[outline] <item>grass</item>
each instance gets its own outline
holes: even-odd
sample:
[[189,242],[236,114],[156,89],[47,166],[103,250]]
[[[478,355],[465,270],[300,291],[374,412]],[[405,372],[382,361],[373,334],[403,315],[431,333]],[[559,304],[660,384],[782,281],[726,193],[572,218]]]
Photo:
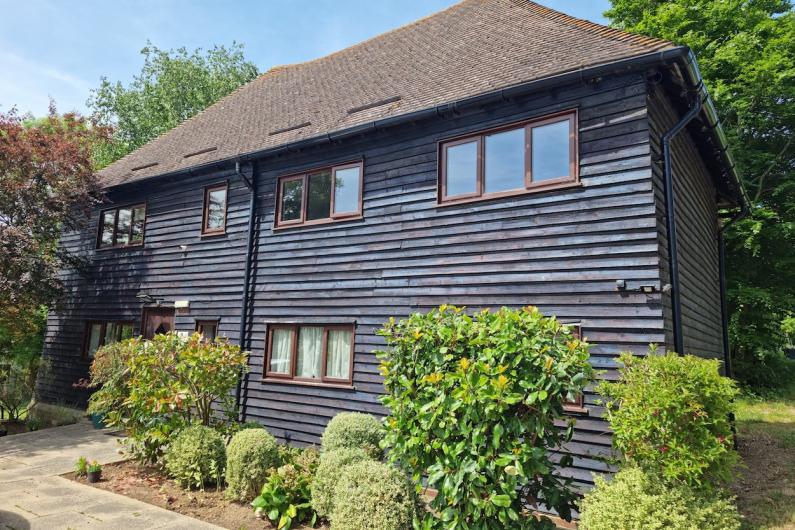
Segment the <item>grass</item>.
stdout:
[[795,381],[789,388],[777,396],[764,398],[744,397],[738,400],[737,407],[738,444],[745,466],[740,477],[733,486],[739,508],[745,519],[743,528],[747,530],[795,530]]

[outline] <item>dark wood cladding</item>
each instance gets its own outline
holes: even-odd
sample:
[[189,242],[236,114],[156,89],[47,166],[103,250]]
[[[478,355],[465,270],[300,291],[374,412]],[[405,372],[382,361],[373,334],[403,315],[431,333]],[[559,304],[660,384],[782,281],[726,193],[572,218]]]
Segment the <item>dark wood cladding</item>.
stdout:
[[[455,113],[259,161],[255,255],[250,316],[251,371],[243,388],[246,419],[262,422],[275,436],[299,445],[317,443],[328,420],[345,409],[384,415],[379,399],[383,388],[374,351],[385,346],[375,331],[391,316],[399,318],[446,303],[478,308],[534,305],[566,322],[579,323],[591,345],[592,363],[608,380],[616,377],[616,356],[624,350],[644,354],[649,343],[665,343],[667,330],[661,286],[666,282],[658,173],[652,161],[652,147],[646,81],[642,74],[623,74],[592,83],[562,87],[462,113]],[[196,320],[219,320],[218,333],[238,339],[249,192],[231,170],[112,189],[109,197],[118,202],[147,201],[146,243],[143,247],[95,252],[96,215],[86,231],[64,234],[63,245],[92,259],[84,273],[66,272],[67,301],[49,316],[45,353],[53,363],[50,375],[40,381],[40,392],[47,401],[80,401],[86,398],[70,385],[86,375],[87,365],[80,357],[85,321],[99,318],[140,321],[139,290],[167,301],[190,300],[190,311],[175,314],[176,330],[193,331]],[[442,206],[437,204],[438,141],[577,108],[579,172],[578,186]],[[355,325],[352,384],[345,388],[263,379],[267,327],[280,324]],[[277,177],[331,165],[363,159],[364,186],[361,218],[274,230]],[[682,209],[699,209],[682,229],[685,283],[694,293],[687,296],[690,347],[705,351],[721,330],[695,295],[718,267],[697,251],[707,235],[709,187],[684,180],[677,185],[694,199],[681,201]],[[582,398],[587,414],[578,415],[574,440],[562,449],[575,455],[575,467],[562,471],[584,489],[592,482],[592,474],[611,471],[600,459],[610,452],[610,437],[597,396],[589,389]],[[203,186],[229,179],[228,215],[225,235],[201,239]],[[653,294],[640,294],[639,286],[656,286]],[[619,278],[627,283],[624,292],[615,288]]]

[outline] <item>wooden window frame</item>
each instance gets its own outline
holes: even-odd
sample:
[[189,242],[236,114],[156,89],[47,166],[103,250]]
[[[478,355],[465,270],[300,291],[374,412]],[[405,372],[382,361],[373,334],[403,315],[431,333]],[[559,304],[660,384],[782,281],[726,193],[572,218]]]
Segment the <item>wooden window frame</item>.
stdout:
[[[568,413],[582,415],[589,415],[589,410],[585,407],[584,398],[584,394],[580,393],[574,398],[576,399],[570,401],[566,400],[563,404],[563,410]],[[581,322],[575,322],[571,323],[565,323],[564,325],[572,327],[576,338],[582,340],[583,335],[582,332],[582,326]]]
[[[144,246],[148,207],[146,202],[142,203],[133,203],[100,210],[98,222],[98,230],[96,240],[96,250],[104,250]],[[130,227],[127,233],[128,237],[128,241],[132,241],[133,214],[136,208],[143,208],[144,212],[143,227],[140,241],[123,244],[117,244],[118,230],[119,211],[123,209],[131,209]],[[104,229],[104,217],[107,212],[114,212],[113,233],[113,240],[111,245],[102,246],[102,237]]]
[[[437,206],[443,206],[526,194],[576,186],[580,186],[579,167],[578,112],[576,108],[539,117],[439,141],[437,147],[438,161]],[[524,129],[524,187],[520,188],[489,193],[485,192],[485,137],[518,129]],[[534,182],[532,176],[532,132],[534,128],[568,120],[569,126],[569,176]],[[450,147],[475,142],[477,146],[476,191],[447,197],[447,151]]]
[[[82,351],[82,360],[90,360],[88,352],[90,341],[90,333],[92,325],[100,325],[100,339],[97,347],[98,349],[105,345],[105,338],[108,324],[117,324],[120,330],[123,325],[128,325],[135,330],[135,325],[134,321],[126,320],[103,320],[94,319],[85,321]],[[121,341],[120,336],[115,337],[113,342]]]
[[[353,384],[353,375],[356,329],[354,324],[337,324],[306,323],[302,324],[272,324],[268,326],[265,347],[266,354],[263,370],[263,381],[270,382],[286,382],[334,387],[351,388]],[[300,377],[296,376],[299,337],[301,327],[318,327],[323,328],[323,334],[321,346],[321,369],[320,378],[316,379]],[[327,366],[327,352],[328,334],[330,330],[345,330],[351,332],[351,345],[349,355],[349,372],[347,379],[335,378],[326,376]],[[285,329],[291,330],[292,342],[289,373],[274,372],[270,371],[274,330]]]
[[[327,166],[316,167],[301,172],[284,175],[277,178],[276,187],[276,203],[273,229],[277,229],[301,226],[310,226],[327,224],[342,221],[361,219],[363,215],[363,200],[364,166],[363,160],[348,162]],[[331,175],[331,193],[329,211],[329,217],[315,220],[306,220],[309,175],[329,171]],[[359,187],[358,206],[357,211],[334,213],[336,172],[342,170],[355,167],[359,169]],[[302,181],[302,190],[301,213],[298,219],[285,221],[281,221],[283,191],[284,183],[298,180]]]
[[[224,182],[208,185],[203,188],[203,206],[202,223],[201,236],[211,236],[224,235],[226,232],[226,227],[228,216],[229,190],[229,185],[228,180]],[[223,223],[220,228],[209,229],[207,226],[209,219],[209,197],[211,192],[224,189],[226,193],[224,205],[224,214]]]
[[194,329],[195,332],[200,332],[200,327],[205,326],[215,326],[215,337],[218,338],[219,325],[220,319],[196,319]]

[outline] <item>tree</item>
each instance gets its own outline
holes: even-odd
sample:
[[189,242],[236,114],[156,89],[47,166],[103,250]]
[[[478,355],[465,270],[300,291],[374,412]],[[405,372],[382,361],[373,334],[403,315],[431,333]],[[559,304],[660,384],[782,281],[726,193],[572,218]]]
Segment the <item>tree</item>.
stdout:
[[256,66],[244,58],[242,45],[234,43],[230,48],[216,46],[204,53],[199,49],[189,53],[184,47],[176,50],[162,50],[148,43],[141,51],[145,59],[141,71],[126,88],[121,82],[113,83],[103,76],[99,88],[93,90],[88,103],[97,122],[114,127],[113,142],[97,146],[96,154],[99,167],[103,167],[129,153],[201,111],[232,91],[256,77],[258,73]]
[[790,0],[612,0],[612,7],[605,14],[616,27],[669,40],[689,46],[697,56],[702,73],[713,97],[752,204],[752,213],[727,232],[727,271],[732,353],[738,368],[738,376],[748,384],[775,380],[786,339],[781,323],[795,311],[795,198],[795,14]]

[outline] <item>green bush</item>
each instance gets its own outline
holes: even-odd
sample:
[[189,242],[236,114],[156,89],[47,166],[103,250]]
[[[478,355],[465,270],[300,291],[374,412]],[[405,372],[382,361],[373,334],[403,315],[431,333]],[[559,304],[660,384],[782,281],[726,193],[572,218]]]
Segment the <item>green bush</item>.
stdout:
[[311,506],[311,482],[319,461],[319,453],[313,446],[296,452],[286,453],[294,457],[292,461],[283,465],[277,469],[272,470],[258,497],[251,503],[257,515],[264,515],[274,523],[281,530],[289,530],[293,524],[300,524],[309,519],[314,527],[317,517]]
[[693,486],[702,485],[706,487],[729,480],[738,457],[733,449],[732,432],[729,418],[737,392],[734,382],[718,374],[719,362],[687,355],[682,357],[671,352],[661,356],[652,350],[648,356],[636,357],[628,353],[621,356],[620,380],[616,383],[604,382],[597,389],[611,400],[607,405],[607,417],[613,431],[613,445],[622,452],[625,459],[670,481],[682,481]]
[[322,436],[322,447],[325,452],[343,448],[361,448],[377,460],[383,455],[380,445],[384,435],[384,430],[381,422],[372,415],[354,412],[344,412],[336,415],[328,424]]
[[333,509],[333,500],[334,490],[339,480],[341,472],[349,465],[371,459],[367,452],[359,448],[343,448],[321,453],[320,462],[312,482],[311,493],[311,503],[314,510],[322,517],[328,517]]
[[166,473],[184,487],[195,487],[200,488],[209,483],[218,483],[223,475],[226,458],[224,441],[221,435],[211,428],[201,425],[194,425],[183,429],[178,433],[166,451],[164,458]]
[[705,496],[685,484],[667,485],[652,474],[648,474],[637,468],[629,467],[616,474],[610,482],[598,476],[595,488],[585,495],[581,503],[581,517],[579,525],[581,530],[735,530],[740,529],[740,518],[731,501],[718,495]]
[[[385,337],[390,351],[378,352],[386,391],[382,401],[391,412],[386,422],[386,441],[392,461],[409,468],[417,485],[427,475],[429,487],[439,490],[429,512],[423,514],[422,528],[468,527],[482,529],[522,528],[552,525],[548,518],[541,522],[520,516],[525,499],[532,498],[553,508],[564,518],[569,518],[576,496],[569,483],[555,472],[551,449],[571,439],[573,428],[559,429],[554,422],[563,417],[563,402],[579,395],[592,378],[587,345],[575,337],[570,328],[530,307],[517,310],[503,308],[496,312],[482,311],[470,317],[460,308],[443,306],[426,314],[416,314],[397,323],[392,319],[379,333]],[[570,456],[561,457],[559,466],[571,466]]]
[[374,461],[362,461],[348,466],[342,471],[334,492],[334,504],[330,518],[332,530],[403,530],[411,528],[417,512],[417,501],[414,488],[405,475],[399,470],[389,465]]
[[237,432],[232,438],[227,448],[226,471],[227,488],[225,494],[228,499],[243,501],[249,501],[255,497],[266,481],[271,469],[279,466],[279,456],[275,438],[264,429],[253,429],[249,428]]

